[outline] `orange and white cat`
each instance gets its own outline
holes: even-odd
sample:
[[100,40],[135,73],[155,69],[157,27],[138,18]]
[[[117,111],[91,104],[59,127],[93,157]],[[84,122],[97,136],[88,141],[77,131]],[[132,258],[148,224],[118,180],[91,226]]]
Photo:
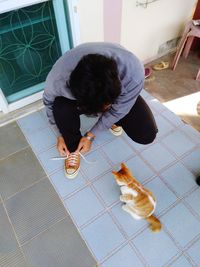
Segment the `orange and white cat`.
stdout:
[[112,172],[115,177],[116,181],[120,187],[122,195],[121,194],[120,199],[121,201],[127,203],[122,206],[122,209],[131,214],[133,218],[138,219],[145,219],[149,222],[149,226],[150,228],[153,232],[157,232],[161,230],[162,226],[160,222],[153,214],[155,210],[156,205],[156,201],[154,195],[147,189],[142,186],[136,179],[132,174],[130,170],[128,169],[124,163],[121,164],[121,169],[118,171],[112,171]]

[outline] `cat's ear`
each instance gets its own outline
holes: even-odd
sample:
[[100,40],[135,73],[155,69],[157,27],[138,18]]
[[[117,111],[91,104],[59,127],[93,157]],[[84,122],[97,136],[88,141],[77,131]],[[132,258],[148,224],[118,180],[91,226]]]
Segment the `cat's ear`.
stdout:
[[117,172],[113,170],[112,173],[115,177],[117,174]]
[[126,165],[124,164],[126,163],[121,163],[121,169],[127,170],[128,169]]

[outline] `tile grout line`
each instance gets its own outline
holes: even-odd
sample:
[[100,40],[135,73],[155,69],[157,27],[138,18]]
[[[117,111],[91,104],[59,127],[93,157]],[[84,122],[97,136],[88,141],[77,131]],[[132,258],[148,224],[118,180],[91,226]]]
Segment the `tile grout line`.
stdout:
[[172,111],[168,109],[167,111],[169,111],[173,113],[171,114],[175,115],[173,116],[177,118],[177,116],[180,120],[180,123],[178,124],[172,123],[174,122],[170,119],[169,119],[167,115],[166,116],[162,113],[167,112],[165,111],[160,114],[160,116],[166,120],[168,122],[175,128],[177,128],[181,125],[182,127],[185,123],[179,118],[181,117],[179,117],[174,113]]
[[[16,115],[11,116],[11,118],[7,120],[0,119],[0,127],[2,127],[14,122],[31,114],[35,112],[39,111],[44,108],[44,107],[43,103],[42,106],[37,105],[39,106],[35,108],[31,109],[33,110],[26,111],[27,110],[20,111],[22,112],[23,112],[23,113]],[[25,111],[25,113],[24,112]]]
[[[187,243],[186,248],[184,247],[177,241],[175,239],[168,229],[167,228],[165,225],[165,230],[168,235],[169,235],[176,245],[179,250],[180,248],[181,254],[181,255],[183,254],[184,256],[186,252],[187,255],[187,251],[188,247],[187,249],[188,244],[191,244],[190,246],[191,246],[200,239],[200,234],[196,237],[192,239],[189,243]],[[168,260],[168,263],[167,261],[166,265],[169,264],[173,262],[177,259],[177,253],[175,256]],[[188,258],[191,259],[189,260],[193,262],[193,260],[188,254]]]
[[[70,216],[71,220],[72,218],[71,214],[69,214],[66,208],[62,199],[59,195],[58,193],[58,196],[60,200],[63,205],[66,212],[67,216],[64,217],[64,218],[52,225],[47,229],[46,229],[38,234],[32,238],[23,243],[22,246],[23,246],[41,234],[46,231],[54,225],[59,222],[63,220],[69,216]],[[47,177],[54,189],[56,191],[52,183],[48,174],[41,163],[39,157],[38,159],[38,154],[37,156],[35,152],[33,149],[33,153],[34,153],[36,157],[43,169]],[[98,261],[92,252],[89,248],[86,242],[84,240],[84,242],[86,246],[92,254],[96,262],[98,262]],[[78,229],[78,228],[74,222],[73,220],[74,227],[75,226],[77,231],[78,231],[82,238],[83,241],[84,239]],[[32,145],[29,142],[29,141],[25,136],[25,138],[29,144],[29,145],[32,149]],[[50,149],[49,147],[48,151]],[[19,241],[18,244],[20,244]],[[24,253],[23,254],[24,256]]]
[[[68,211],[65,206],[64,203],[63,199],[61,198],[59,194],[58,195],[60,200],[63,205],[65,210],[67,214],[67,215],[64,219],[68,217],[69,215],[72,220],[74,225],[84,241],[84,242],[86,246],[89,250],[93,256],[96,262],[98,263],[98,259],[96,258],[94,253],[93,252],[89,247],[89,246],[86,242],[78,228],[76,223],[75,222],[75,221],[72,216]],[[53,187],[56,192],[57,194],[57,192],[54,187],[49,176],[44,167],[42,163],[38,157],[38,156],[32,148],[32,150],[34,151],[33,152],[38,160],[40,164],[44,170],[44,171],[46,174],[46,175],[51,183]],[[31,148],[33,147],[32,146],[29,142],[29,140],[25,137]],[[23,243],[23,245],[26,244],[26,243],[31,241],[32,239],[28,240],[27,242]],[[50,228],[46,229],[42,232],[38,234],[38,235],[49,229]],[[52,148],[48,148],[45,152],[51,149]],[[34,239],[37,235],[33,237]]]
[[[125,246],[129,241],[129,239],[122,226],[121,228],[120,225],[118,221],[116,219],[115,221],[115,216],[112,215],[111,209],[106,206],[106,203],[103,202],[99,196],[98,193],[94,187],[92,183],[91,186],[90,186],[96,196],[101,202],[104,207],[104,211],[106,211],[102,214],[109,214],[112,220],[116,226],[119,231],[122,235],[124,237],[125,241],[121,243],[118,247],[115,248],[105,256],[104,257],[100,262],[102,263],[103,260],[110,257],[114,254],[116,253],[117,248],[120,248],[117,250],[119,250]],[[91,222],[87,224],[89,225],[84,225],[84,227],[86,227],[91,224],[93,223]],[[99,215],[97,219],[101,217],[103,215]],[[97,218],[94,218],[94,222],[96,219]],[[143,263],[143,260],[142,261]]]
[[[56,143],[38,151],[35,150],[33,146],[30,142],[29,134],[28,134],[24,132],[22,127],[18,121],[16,121],[17,124],[24,136],[27,141],[27,142],[34,152],[36,156],[37,154],[38,156],[43,153],[53,148],[54,147],[56,147]],[[50,129],[51,133],[52,131],[54,136],[57,140],[57,137],[53,130],[47,125],[47,126],[39,130],[39,132],[42,130],[46,129]],[[38,130],[35,131],[38,132]]]
[[159,174],[159,177],[164,184],[173,192],[178,199],[182,200],[183,197],[192,191],[192,192],[199,187],[196,186],[198,185],[195,185],[189,190],[185,192],[182,196],[180,195],[179,194],[166,180],[162,175],[162,174],[163,173]]
[[179,131],[183,133],[187,138],[192,139],[193,143],[194,141],[196,145],[200,145],[200,142],[196,142],[198,141],[191,135],[187,134],[188,133],[184,131],[183,127],[187,127],[187,126],[191,128],[195,133],[196,134],[200,135],[200,132],[199,132],[194,128],[190,125],[186,123],[182,125],[181,125],[178,127]]
[[38,180],[34,182],[28,186],[17,192],[16,192],[12,195],[4,199],[4,201],[7,201],[14,197],[18,194],[23,192],[28,189],[34,186],[38,183],[46,179],[47,177],[48,176],[44,176]]
[[[99,176],[99,180],[101,178],[100,174]],[[91,185],[93,181],[94,182],[93,180],[91,183]],[[158,112],[157,109],[156,112]],[[105,212],[107,212],[106,210]],[[164,112],[164,111],[163,110],[163,112]],[[102,146],[103,146],[103,145],[102,144]],[[97,147],[97,149],[98,149],[98,148]],[[47,174],[47,176],[48,176],[48,175]],[[96,220],[96,219],[95,218],[95,220]]]
[[[192,152],[184,156],[184,158],[180,158],[179,162],[191,173],[196,177],[198,176],[199,173],[200,175],[200,171],[197,173],[189,166],[185,164],[186,163],[182,160],[193,153]],[[193,152],[194,152],[197,150],[195,149]]]
[[[145,230],[148,229],[145,226],[143,227],[134,234],[134,236],[128,237],[128,241],[132,241],[134,239]],[[103,215],[102,214],[98,214],[95,218],[93,216],[93,220],[88,221],[87,225],[84,225],[84,228],[89,225],[94,221],[99,218],[99,217]],[[171,237],[170,239],[172,239],[173,243],[177,244],[176,238],[175,240],[174,238],[167,230],[167,235]],[[120,231],[121,233],[121,229],[122,225],[119,229],[119,223],[117,220],[117,225],[115,221],[115,223],[117,227]],[[173,205],[174,207],[180,203],[180,201],[176,201]],[[108,207],[106,211],[105,209],[105,214],[107,211],[110,215],[110,210]],[[168,212],[168,208],[161,216],[161,217]],[[177,247],[179,250],[183,251],[182,246],[181,248]],[[122,247],[125,245],[123,244],[120,246]],[[114,217],[112,216],[111,216],[112,218]],[[123,234],[124,236],[124,233]],[[127,240],[127,237],[126,238]],[[115,249],[114,250],[115,252]]]
[[[102,205],[104,209],[95,216],[93,217],[84,224],[80,226],[79,227],[76,223],[78,230],[79,228],[80,233],[82,233],[82,230],[93,223],[93,222],[97,220],[101,217],[106,214],[109,214],[109,210],[108,209],[104,203],[99,197],[96,193],[95,187],[94,189],[92,182],[89,186],[99,200]],[[96,258],[95,254],[89,244],[88,243],[88,248],[89,248],[91,252],[94,256],[98,263],[100,261]],[[126,242],[126,237],[124,243],[123,241],[120,245],[116,246],[121,248]],[[87,241],[83,235],[81,234],[82,237],[85,241],[87,244]],[[69,211],[70,216],[74,219],[72,220],[75,221],[75,220]],[[115,246],[114,251],[117,249]],[[112,251],[108,253],[108,254],[112,253]],[[111,215],[112,220],[113,222],[113,219]],[[118,226],[117,229],[119,229]],[[106,257],[105,255],[104,259]],[[116,225],[115,221],[114,222]],[[125,237],[123,234],[122,235]],[[101,259],[100,262],[101,264]]]
[[[37,154],[40,154],[44,152],[47,151],[53,147],[50,147],[47,149]],[[98,150],[98,147],[96,149],[94,149],[94,152],[95,150]],[[112,142],[113,140],[109,141]],[[54,146],[53,146],[54,147]]]
[[[47,177],[48,175],[48,174],[41,161],[39,157],[39,155],[47,151],[48,151],[53,147],[55,147],[55,145],[49,148],[41,153],[37,154],[35,150],[33,150],[32,144],[30,144],[29,140],[26,135],[24,135],[25,139],[26,139],[29,146],[33,152],[35,156],[40,164],[46,175]],[[20,125],[19,127],[22,132]]]
[[32,135],[36,133],[37,132],[39,132],[47,128],[48,128],[52,129],[50,127],[43,117],[43,115],[42,117],[38,111],[39,116],[42,118],[42,119],[45,125],[38,128],[32,130],[30,134],[29,130],[27,133],[23,126],[23,122],[22,124],[19,120],[16,121],[17,123],[24,135]]
[[[118,250],[118,251],[131,242],[129,237],[123,228],[123,227],[120,222],[116,219],[115,215],[113,215],[112,210],[113,206],[107,207],[106,202],[105,204],[103,203],[105,207],[105,211],[109,214],[117,228],[125,239],[126,241],[126,243],[122,243],[119,247],[117,250],[117,248],[113,249],[109,254],[102,259],[101,263],[105,261],[117,252],[115,251]],[[140,253],[138,253],[136,254],[141,261],[142,262],[143,262],[144,264],[145,260]],[[95,188],[93,188],[94,192],[95,192],[97,197],[100,199],[102,199],[101,198]],[[122,202],[118,201],[117,202],[115,206]],[[146,229],[146,226],[143,227],[141,227]]]
[[64,201],[68,199],[69,198],[70,198],[77,193],[84,189],[88,186],[87,181],[86,182],[83,176],[84,182],[84,184],[75,189],[70,193],[66,194],[68,195],[62,196],[61,196],[59,192],[57,192],[56,184],[55,184],[53,180],[52,182],[51,176],[53,175],[49,175],[49,177],[47,176],[52,184],[55,190],[59,196],[63,203],[64,203]]
[[[30,115],[37,112],[39,115],[39,116],[42,120],[43,121],[44,121],[45,126],[39,128],[32,131],[32,133],[30,133],[30,136],[31,135],[36,132],[40,132],[40,131],[45,129],[48,128],[53,132],[56,137],[57,137],[57,136],[53,128],[52,129],[53,125],[49,124],[48,121],[48,119],[47,121],[41,112],[41,110],[38,110],[30,114],[27,115]],[[18,118],[16,121],[16,122],[20,128],[24,135],[29,135],[29,133],[28,132],[27,134],[23,128],[22,124],[20,122]]]
[[[120,222],[118,222],[117,218],[113,214],[110,208],[108,211],[109,214],[112,218],[115,224],[119,230],[124,236],[124,237],[129,245],[131,244],[131,240],[123,228]],[[141,262],[145,262],[146,264],[146,260],[145,259],[139,251],[137,251],[136,255],[137,255]],[[146,226],[142,227],[142,228],[146,229]],[[125,246],[124,244],[120,249]]]
[[183,157],[188,153],[189,154],[193,151],[194,151],[197,145],[192,142],[194,146],[193,147],[189,149],[185,152],[180,155],[176,154],[171,148],[169,148],[161,139],[159,143],[162,144],[163,148],[164,146],[166,150],[171,154],[178,160]]
[[[163,267],[168,267],[172,265],[172,264],[176,262],[176,260],[180,258],[180,257],[184,255],[184,252],[182,251],[179,253],[178,253],[171,258],[171,259],[166,262],[168,263],[165,263]],[[183,265],[182,267],[184,267]]]
[[[66,209],[66,210],[68,214],[68,215],[71,219],[73,223],[76,228],[77,231],[80,235],[86,246],[94,258],[97,263],[99,263],[98,259],[96,258],[95,254],[92,249],[91,249],[89,244],[88,244],[86,239],[84,237],[81,231],[81,229],[77,224],[76,220],[75,219],[72,215],[70,211],[71,210],[68,210],[66,206],[65,206],[63,202],[64,208]],[[60,201],[64,202],[62,200]]]
[[200,241],[200,233],[196,236],[185,245],[183,249],[184,252],[187,252],[188,250],[189,249],[196,243],[199,241]]
[[[196,213],[194,209],[192,208],[190,204],[189,205],[185,199],[185,196],[182,201],[183,205],[187,208],[196,219],[200,222],[200,214]],[[196,191],[195,189],[192,193]]]
[[175,263],[177,259],[178,259],[184,255],[184,252],[179,253],[178,255],[176,255],[170,260],[165,264],[164,265],[163,267],[169,267],[174,263]]
[[183,254],[187,260],[191,263],[193,267],[198,267],[197,263],[193,260],[193,258],[189,255],[187,251],[184,251]]
[[[179,249],[181,250],[183,254],[188,252],[186,251],[194,244],[199,240],[200,240],[200,233],[197,235],[184,246],[183,246],[178,242],[180,241],[176,241],[175,236],[174,238],[172,233],[168,230],[166,226],[165,227],[165,231],[171,238],[178,248]],[[175,207],[179,204],[182,203],[190,212],[191,210],[185,205],[184,205],[183,200],[184,202],[184,197],[183,197],[177,201],[172,205],[171,206]],[[167,215],[168,209],[167,211],[160,215],[160,217],[164,216],[166,213]],[[200,216],[199,218],[195,218],[198,219],[200,222]],[[191,259],[192,259],[189,255],[188,257]],[[167,262],[171,262],[171,258],[170,260]],[[170,207],[169,211],[171,209]]]
[[94,254],[93,252],[92,254]]
[[138,248],[132,243],[134,242],[129,241],[129,244],[131,248],[142,262],[143,263],[145,267],[150,267],[150,266],[147,261],[140,252]]
[[56,143],[45,148],[38,151],[37,151],[31,143],[29,138],[30,137],[26,136],[26,139],[29,144],[36,155],[38,155],[38,156],[42,154],[55,147],[56,147]]
[[187,169],[191,172],[189,168],[186,166],[184,164],[181,160],[185,157],[190,154],[197,149],[197,146],[195,146],[191,149],[186,152],[180,156],[177,155],[170,150],[166,145],[162,143],[162,141],[159,142],[164,146],[162,147],[165,147],[172,156],[174,156],[175,160],[159,170],[158,171],[149,163],[148,162],[141,154],[140,152],[139,155],[141,158],[146,164],[147,165],[159,176],[161,173],[170,167],[181,161],[181,162],[184,166]]
[[[102,214],[99,214],[100,217],[103,213],[100,213]],[[96,219],[95,217],[94,222]],[[90,224],[89,222],[88,226]],[[93,255],[95,254],[93,253],[92,253]],[[70,216],[72,217],[71,214]],[[97,215],[97,217],[98,217],[98,216]],[[76,224],[75,223],[75,225],[76,225]],[[78,226],[77,227],[78,229]],[[96,258],[96,260],[97,260],[97,259]]]
[[[142,151],[138,151],[132,147],[130,148],[135,152],[135,156],[134,154],[133,158],[135,157],[139,157],[152,171],[153,172],[155,173],[155,170],[151,164],[141,155],[143,152],[144,151],[155,144],[157,144],[153,142],[153,144],[152,142],[149,146],[148,144],[148,147],[143,149]],[[125,138],[125,142],[130,145],[130,144]]]
[[16,240],[21,253],[22,253],[24,260],[26,263],[26,258],[24,252],[21,247],[20,244],[17,234],[10,218],[5,205],[4,201],[2,201],[2,204],[4,208],[6,214],[9,222],[13,231],[14,235]]
[[27,141],[27,145],[22,148],[21,148],[18,150],[6,156],[7,157],[0,158],[0,162],[6,160],[11,157],[20,152],[30,147],[31,148],[29,144],[28,143]]
[[26,241],[21,244],[20,246],[21,248],[28,244],[29,243],[40,235],[41,235],[52,228],[57,224],[63,221],[67,218],[69,217],[68,213],[67,215],[63,217],[63,218],[52,224],[47,228],[34,236],[30,238]]

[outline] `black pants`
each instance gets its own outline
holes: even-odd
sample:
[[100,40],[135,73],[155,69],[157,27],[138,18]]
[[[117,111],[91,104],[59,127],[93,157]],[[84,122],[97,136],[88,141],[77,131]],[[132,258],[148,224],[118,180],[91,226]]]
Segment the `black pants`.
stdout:
[[[148,144],[152,142],[155,138],[158,131],[153,115],[150,109],[146,103],[140,95],[127,115],[117,122],[115,124],[119,126],[122,126],[127,135],[134,141],[141,144]],[[81,113],[77,108],[76,101],[72,100],[62,97],[57,97],[54,102],[53,107],[53,112],[56,124],[62,135],[69,151],[72,152],[76,150],[80,139],[82,136],[80,130],[80,117]]]

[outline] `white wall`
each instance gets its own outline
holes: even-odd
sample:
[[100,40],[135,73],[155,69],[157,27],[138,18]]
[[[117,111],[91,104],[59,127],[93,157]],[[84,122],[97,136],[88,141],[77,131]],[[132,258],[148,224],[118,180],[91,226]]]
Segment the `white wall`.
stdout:
[[[184,25],[191,17],[197,0],[159,0],[151,4],[150,3],[146,9],[140,6],[136,7],[136,0],[122,0],[122,10],[121,33],[121,44],[136,54],[142,61],[147,61],[156,57],[160,46],[169,40],[173,39],[181,35]],[[104,41],[104,23],[103,8],[104,0],[77,0],[77,9],[80,21],[80,42]],[[138,0],[141,2],[145,0]]]
[[192,11],[196,0],[158,0],[158,1],[148,5],[146,9],[140,6],[136,7],[136,1],[130,0],[124,0],[123,3],[122,15],[121,44],[125,46],[129,49],[133,51],[143,60],[147,60],[156,56],[158,52],[159,46],[163,44],[169,40],[173,39],[179,36],[182,32],[185,22],[191,18]]
[[77,9],[78,15],[79,13],[80,25],[80,34],[81,42],[87,42],[104,41],[103,24],[103,1],[101,0],[80,0],[76,3],[78,4]]

